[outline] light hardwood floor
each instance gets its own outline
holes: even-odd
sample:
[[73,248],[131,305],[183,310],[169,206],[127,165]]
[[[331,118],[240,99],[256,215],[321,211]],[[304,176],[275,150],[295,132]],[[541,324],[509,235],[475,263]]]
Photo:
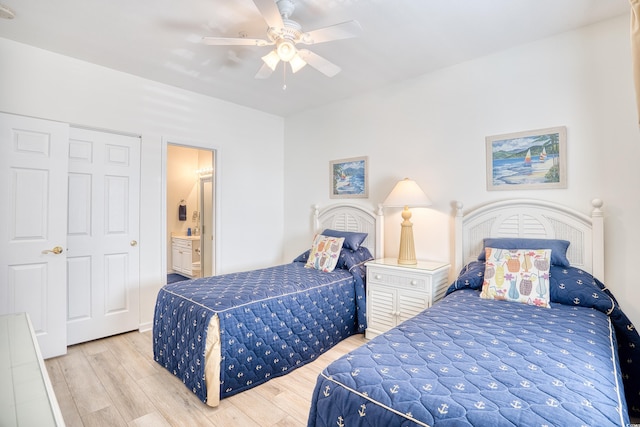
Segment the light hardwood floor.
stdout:
[[313,362],[252,389],[222,400],[218,408],[210,408],[203,403],[169,372],[153,361],[151,333],[132,332],[69,347],[67,355],[44,361],[66,424],[70,427],[81,426],[154,426],[258,426],[262,427],[279,426],[305,426],[317,375],[327,364],[364,343],[364,335],[355,335],[338,344]]

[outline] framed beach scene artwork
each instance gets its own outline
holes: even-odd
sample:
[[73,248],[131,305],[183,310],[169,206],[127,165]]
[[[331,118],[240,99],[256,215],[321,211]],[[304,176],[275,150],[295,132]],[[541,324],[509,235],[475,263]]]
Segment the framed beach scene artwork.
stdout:
[[367,157],[352,158],[330,161],[330,198],[364,198],[368,197],[368,186],[367,182],[368,176],[368,172]]
[[487,190],[493,190],[550,189],[567,188],[566,153],[566,127],[551,128],[500,135],[486,137]]

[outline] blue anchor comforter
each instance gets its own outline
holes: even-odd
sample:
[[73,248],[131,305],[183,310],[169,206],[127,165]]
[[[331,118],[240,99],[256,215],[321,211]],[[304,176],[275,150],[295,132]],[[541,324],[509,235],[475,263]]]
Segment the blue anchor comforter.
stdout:
[[373,258],[368,250],[362,247],[356,251],[343,249],[336,269],[328,273],[305,267],[309,250],[291,263],[269,268],[179,282],[164,286],[158,293],[155,309],[153,331],[153,348],[155,360],[176,376],[204,402],[215,407],[220,400],[285,374],[311,361],[348,336],[363,331],[366,326],[365,282],[366,272],[364,263]]
[[471,265],[450,288],[446,297],[434,306],[332,363],[318,376],[307,426],[625,426],[629,421],[629,412],[638,407],[640,377],[635,366],[640,366],[640,338],[609,292],[595,279],[580,269],[551,267],[551,309],[512,302],[480,299],[479,294],[483,279],[484,263],[476,262]]

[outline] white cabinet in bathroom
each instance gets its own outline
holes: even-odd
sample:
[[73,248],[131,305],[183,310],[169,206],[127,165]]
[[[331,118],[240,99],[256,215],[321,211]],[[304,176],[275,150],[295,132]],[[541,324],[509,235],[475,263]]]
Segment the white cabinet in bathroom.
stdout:
[[172,270],[178,273],[191,277],[200,277],[200,236],[172,236]]

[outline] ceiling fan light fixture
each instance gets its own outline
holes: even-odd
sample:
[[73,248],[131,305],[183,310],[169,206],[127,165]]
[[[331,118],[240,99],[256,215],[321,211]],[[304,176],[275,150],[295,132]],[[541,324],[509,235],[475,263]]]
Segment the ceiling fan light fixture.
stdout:
[[290,65],[293,73],[295,73],[308,64],[305,60],[302,59],[302,58],[297,52],[296,54],[289,62]]
[[273,71],[274,71],[276,67],[280,60],[280,58],[276,50],[272,50],[270,53],[262,57],[263,62]]
[[[306,49],[300,49],[298,44],[316,44],[358,36],[363,29],[357,21],[348,21],[316,29],[310,32],[303,32],[302,26],[290,18],[295,9],[294,0],[252,0],[267,25],[266,39],[259,39],[249,38],[246,32],[239,33],[239,37],[221,37],[213,36],[203,37],[202,40],[205,44],[215,46],[272,46],[272,50],[262,57],[263,63],[259,70],[255,75],[255,79],[267,79],[277,67],[280,61],[289,62],[293,74],[308,65],[328,77],[332,77],[340,72],[340,68],[326,59]],[[286,75],[286,65],[283,69]]]
[[279,59],[285,62],[289,62],[297,53],[297,50],[293,41],[286,39],[280,39],[277,43],[276,51]]

